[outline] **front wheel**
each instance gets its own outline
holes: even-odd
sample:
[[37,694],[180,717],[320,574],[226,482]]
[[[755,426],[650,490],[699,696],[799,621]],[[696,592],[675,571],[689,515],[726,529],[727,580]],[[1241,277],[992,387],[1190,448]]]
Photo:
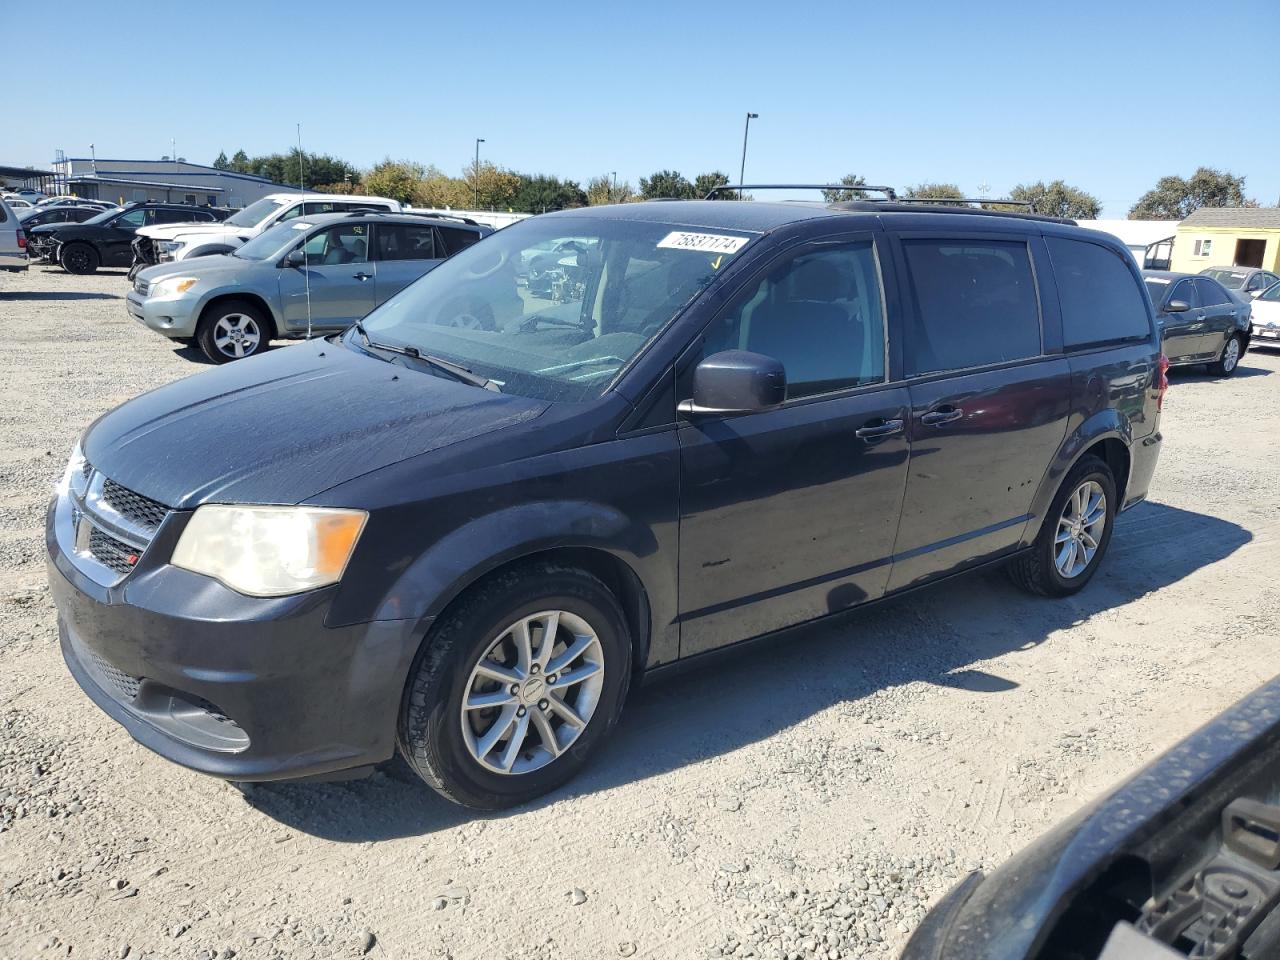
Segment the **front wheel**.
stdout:
[[523,803],[556,788],[575,776],[601,746],[616,722],[630,682],[632,644],[618,600],[600,580],[586,571],[549,564],[538,564],[501,574],[475,588],[441,619],[426,638],[410,672],[398,732],[400,752],[423,781],[451,800],[476,809],[500,809]]
[[64,270],[74,275],[85,275],[95,273],[100,264],[100,257],[94,248],[84,243],[71,243],[63,246],[59,253],[59,261]]
[[252,356],[264,351],[272,338],[274,331],[270,321],[259,308],[248,302],[239,300],[227,300],[207,308],[198,325],[196,340],[205,356],[214,363],[220,364]]
[[1067,475],[1052,503],[1032,548],[1008,566],[1008,573],[1015,583],[1032,593],[1058,597],[1068,596],[1081,590],[1094,575],[1108,547],[1118,504],[1114,477],[1107,463],[1093,455],[1081,459]]
[[1217,361],[1209,366],[1210,372],[1219,377],[1228,377],[1234,374],[1238,366],[1243,353],[1241,338],[1237,335],[1232,335],[1225,344]]

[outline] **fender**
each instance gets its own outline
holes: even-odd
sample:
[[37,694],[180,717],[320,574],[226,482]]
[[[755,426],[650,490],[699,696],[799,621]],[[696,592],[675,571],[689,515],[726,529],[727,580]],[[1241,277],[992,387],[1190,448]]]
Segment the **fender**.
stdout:
[[284,330],[283,319],[275,303],[255,292],[236,285],[222,285],[203,294],[192,312],[192,316],[199,319],[210,303],[218,299],[234,297],[256,303],[263,307],[271,318],[277,332]]
[[1119,439],[1129,451],[1133,443],[1132,427],[1128,418],[1114,408],[1105,408],[1091,415],[1068,433],[1040,484],[1031,505],[1031,515],[1020,542],[1023,546],[1030,545],[1038,534],[1041,522],[1063,479],[1090,447],[1101,440]]

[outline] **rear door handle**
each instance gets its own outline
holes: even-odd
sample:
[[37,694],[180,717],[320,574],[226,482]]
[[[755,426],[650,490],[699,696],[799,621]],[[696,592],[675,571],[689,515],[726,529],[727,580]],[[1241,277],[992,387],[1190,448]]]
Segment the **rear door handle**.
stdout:
[[964,411],[959,408],[947,406],[925,414],[921,418],[921,422],[926,425],[937,426],[952,422],[964,416]]
[[878,439],[902,432],[904,428],[904,421],[900,419],[891,419],[878,422],[874,421],[856,431],[855,435],[860,439],[869,440]]
[[365,273],[363,271],[353,275],[354,278],[363,281],[373,278],[374,275]]

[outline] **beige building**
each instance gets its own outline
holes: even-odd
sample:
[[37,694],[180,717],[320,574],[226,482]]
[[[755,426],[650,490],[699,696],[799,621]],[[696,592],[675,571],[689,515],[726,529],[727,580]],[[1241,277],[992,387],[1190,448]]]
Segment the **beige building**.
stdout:
[[1260,267],[1274,272],[1280,270],[1280,208],[1242,208],[1205,207],[1197,210],[1179,224],[1175,238],[1171,267],[1172,271],[1195,273],[1212,266],[1237,266]]

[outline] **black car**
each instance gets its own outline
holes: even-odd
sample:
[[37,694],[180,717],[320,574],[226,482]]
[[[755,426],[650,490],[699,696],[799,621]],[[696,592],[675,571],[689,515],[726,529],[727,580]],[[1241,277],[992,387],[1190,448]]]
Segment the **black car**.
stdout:
[[1207,364],[1211,372],[1220,377],[1232,376],[1248,349],[1251,337],[1250,306],[1231,293],[1220,283],[1210,277],[1165,271],[1145,270],[1143,274],[1148,292],[1157,312],[1157,322],[1161,331],[1163,350],[1171,366]]
[[133,260],[132,241],[134,234],[140,227],[155,224],[219,221],[225,217],[224,212],[211,208],[188,205],[149,202],[129,205],[119,210],[104,211],[97,216],[77,224],[48,224],[30,229],[29,234],[34,256],[60,264],[67,272],[75,274],[91,274],[101,267],[129,267]]
[[30,242],[32,229],[49,224],[59,225],[70,223],[82,223],[103,213],[100,208],[84,205],[60,205],[36,207],[24,212],[25,215],[19,215],[18,219]]
[[[632,683],[732,645],[995,563],[1033,593],[1064,597],[1086,586],[1107,550],[1117,512],[1145,499],[1160,447],[1159,412],[1166,383],[1153,312],[1130,254],[1116,239],[1052,218],[874,201],[826,205],[671,201],[566,211],[520,221],[461,251],[341,333],[165,385],[104,415],[82,436],[47,518],[49,572],[66,663],[87,694],[143,744],[192,769],[239,781],[354,774],[401,753],[425,781],[455,801],[487,809],[520,803],[566,782],[596,751],[614,726]],[[580,293],[563,303],[529,297],[516,278],[528,251],[574,237],[582,242]]]

